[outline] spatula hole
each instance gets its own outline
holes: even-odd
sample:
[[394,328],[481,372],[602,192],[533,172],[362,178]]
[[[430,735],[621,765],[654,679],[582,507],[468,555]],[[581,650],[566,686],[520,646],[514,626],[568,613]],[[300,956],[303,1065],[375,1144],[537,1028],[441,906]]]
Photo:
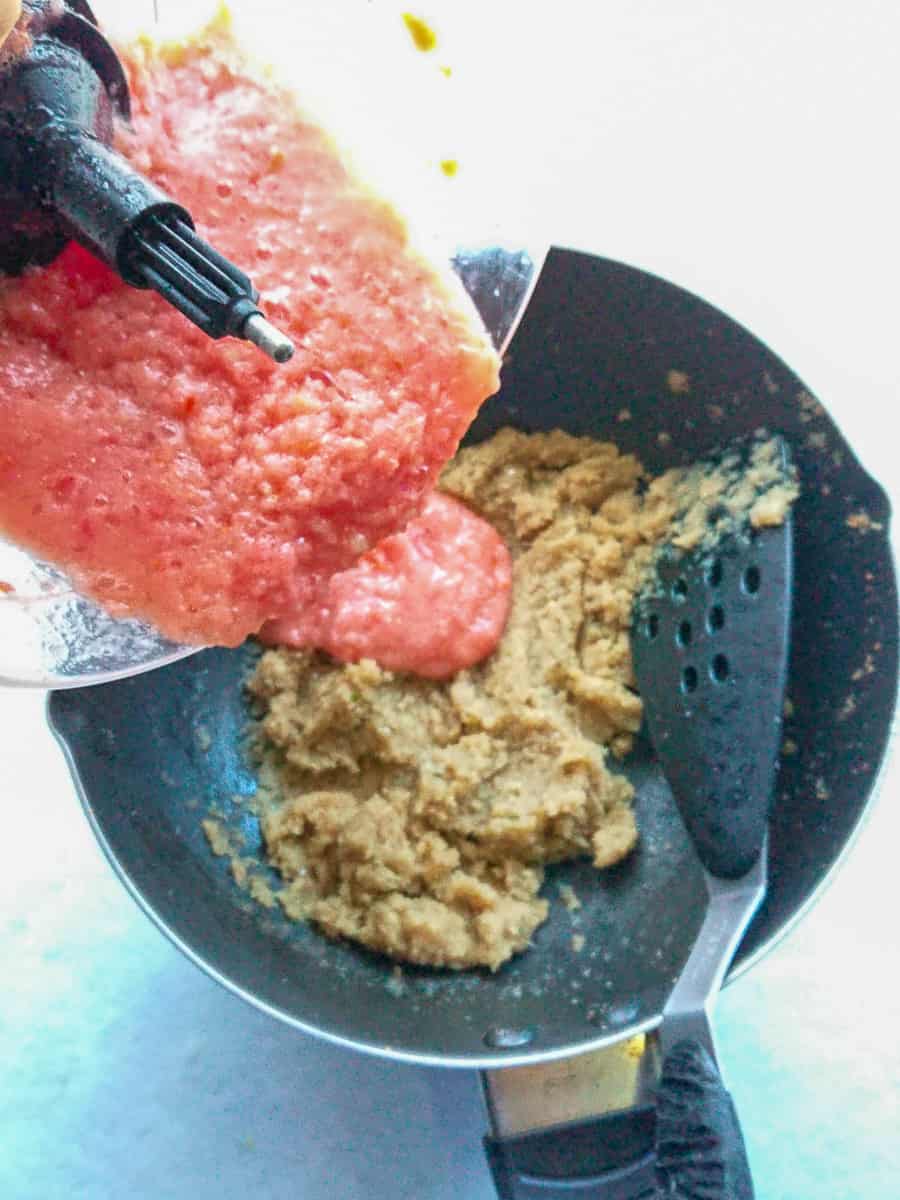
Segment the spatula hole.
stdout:
[[672,584],[671,591],[671,598],[677,603],[682,603],[686,599],[688,592],[687,582],[683,578],[679,578]]
[[710,587],[717,587],[721,584],[723,576],[723,567],[720,560],[716,559],[710,565],[707,572],[707,582]]
[[659,628],[659,620],[658,615],[654,613],[649,616],[646,622],[645,629],[646,635],[648,639],[653,640],[658,636]]
[[729,663],[727,658],[724,654],[719,654],[714,657],[711,666],[711,672],[713,679],[717,682],[724,682],[728,677],[730,670]]
[[682,647],[686,647],[690,645],[692,638],[692,628],[691,623],[687,621],[683,621],[679,626],[676,635],[677,644]]
[[694,667],[689,666],[684,668],[682,675],[682,690],[686,693],[691,693],[696,690],[698,683],[698,673]]
[[743,579],[743,587],[746,593],[753,595],[759,592],[761,581],[761,575],[760,570],[756,565],[751,565],[744,570]]
[[715,632],[723,628],[725,623],[725,613],[723,607],[716,605],[710,609],[707,620],[708,628],[710,632]]

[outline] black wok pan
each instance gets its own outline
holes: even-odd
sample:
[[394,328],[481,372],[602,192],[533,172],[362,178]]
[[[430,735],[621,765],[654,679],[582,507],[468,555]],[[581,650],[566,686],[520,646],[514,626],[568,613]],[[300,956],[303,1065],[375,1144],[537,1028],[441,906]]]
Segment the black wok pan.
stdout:
[[[584,904],[578,916],[588,943],[579,955],[572,951],[572,916],[558,903],[529,951],[495,974],[406,968],[398,979],[387,961],[254,906],[233,884],[224,860],[213,858],[199,824],[211,804],[241,831],[249,848],[259,847],[259,829],[240,801],[256,787],[240,738],[246,717],[240,684],[255,651],[207,651],[155,672],[115,683],[51,694],[48,717],[69,758],[89,818],[112,863],[143,908],[192,959],[238,995],[301,1029],[362,1050],[422,1063],[487,1067],[532,1064],[601,1047],[654,1027],[702,921],[706,893],[695,857],[646,740],[641,738],[625,768],[636,783],[641,846],[627,862],[601,875],[584,862],[549,871],[549,894],[562,880],[573,886]],[[509,352],[500,394],[485,407],[469,436],[476,441],[508,423],[527,431],[554,428],[613,439],[655,471],[694,460],[722,442],[763,425],[786,436],[799,469],[803,491],[795,509],[796,587],[785,734],[797,751],[782,758],[771,819],[769,894],[736,955],[732,978],[775,942],[809,905],[848,845],[870,798],[887,747],[897,686],[897,593],[888,537],[889,505],[820,406],[778,357],[726,316],[671,284],[621,264],[564,250],[553,250]],[[666,386],[672,369],[688,376],[689,391]]]

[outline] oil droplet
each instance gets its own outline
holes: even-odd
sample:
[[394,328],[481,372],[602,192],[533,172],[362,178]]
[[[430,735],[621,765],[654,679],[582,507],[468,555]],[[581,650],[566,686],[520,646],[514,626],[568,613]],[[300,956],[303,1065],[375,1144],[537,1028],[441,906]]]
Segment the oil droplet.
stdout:
[[437,46],[437,37],[435,31],[421,18],[408,12],[403,14],[403,20],[417,49],[423,52],[430,52]]
[[624,1025],[634,1020],[639,1012],[639,1006],[637,1000],[628,1000],[611,1008],[608,1015],[609,1022],[613,1025]]
[[456,176],[459,166],[457,159],[446,159],[441,161],[440,165],[441,169],[446,176],[451,177]]

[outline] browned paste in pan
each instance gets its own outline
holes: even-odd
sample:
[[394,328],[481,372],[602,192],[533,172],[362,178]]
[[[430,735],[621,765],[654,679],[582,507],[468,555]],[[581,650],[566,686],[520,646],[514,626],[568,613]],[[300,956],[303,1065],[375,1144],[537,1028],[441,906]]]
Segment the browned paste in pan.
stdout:
[[[510,547],[514,563],[512,612],[500,646],[490,659],[441,683],[382,670],[372,660],[344,666],[318,652],[266,651],[249,685],[259,709],[258,748],[261,759],[260,817],[268,858],[283,880],[275,895],[289,917],[312,920],[327,936],[348,938],[402,961],[458,968],[499,965],[525,947],[548,913],[548,902],[539,893],[546,863],[586,855],[601,869],[623,859],[637,843],[631,784],[610,764],[627,753],[642,720],[629,645],[632,602],[665,539],[688,548],[714,536],[710,515],[762,525],[780,522],[796,492],[769,443],[760,443],[748,469],[731,465],[672,472],[649,482],[638,460],[607,443],[556,432],[528,435],[507,429],[480,445],[461,450],[445,472],[441,485],[495,525]],[[256,878],[241,859],[238,881]]]

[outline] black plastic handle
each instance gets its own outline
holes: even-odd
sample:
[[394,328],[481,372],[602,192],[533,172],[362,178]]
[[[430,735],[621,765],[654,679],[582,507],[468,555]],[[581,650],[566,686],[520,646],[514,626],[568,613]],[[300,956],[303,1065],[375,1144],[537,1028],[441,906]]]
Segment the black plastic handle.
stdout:
[[500,1200],[549,1200],[553,1197],[576,1197],[580,1200],[648,1200],[656,1194],[656,1161],[655,1148],[656,1106],[646,1105],[579,1122],[573,1122],[510,1138],[485,1138],[485,1148]]
[[659,1200],[665,1197],[711,1200],[753,1200],[754,1195],[745,1146],[734,1105],[709,1054],[695,1041],[680,1042],[665,1059],[655,1102],[580,1122],[575,1122],[508,1138],[485,1138],[485,1148],[500,1200]]

